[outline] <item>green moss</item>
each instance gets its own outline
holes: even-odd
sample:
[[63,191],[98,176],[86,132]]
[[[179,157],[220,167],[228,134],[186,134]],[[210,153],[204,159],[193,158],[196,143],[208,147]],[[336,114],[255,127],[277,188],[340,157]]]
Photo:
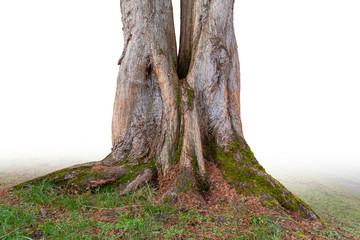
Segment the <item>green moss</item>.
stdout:
[[90,167],[80,167],[82,168],[72,169],[62,169],[46,175],[40,177],[23,183],[21,183],[13,187],[16,191],[20,189],[25,188],[31,185],[37,185],[43,182],[48,182],[48,183],[60,186],[70,184],[68,183],[72,180],[71,179],[67,180],[64,180],[65,175],[70,172],[77,172],[77,174],[84,172],[90,169]]
[[165,51],[161,48],[159,50],[162,55],[164,55]]
[[184,190],[182,191],[185,193],[189,190],[190,190],[192,185],[191,182],[192,182],[191,179],[188,179]]
[[193,177],[192,177],[190,172],[189,172],[185,169],[183,169],[179,174],[176,180],[176,189],[177,193],[185,193],[190,190],[192,189]]
[[187,89],[188,103],[188,107],[192,107],[192,91],[188,85]]
[[[16,186],[16,189],[20,189],[29,185],[36,185],[42,182],[46,182],[51,183],[57,186],[64,186],[68,187],[75,188],[79,191],[84,191],[89,189],[89,180],[100,180],[104,177],[100,174],[102,174],[103,170],[94,171],[91,167],[81,167],[83,168],[71,169],[66,169],[60,170],[31,181]],[[129,182],[136,178],[140,174],[144,168],[156,170],[155,161],[151,161],[149,164],[145,164],[141,163],[136,166],[127,164],[126,168],[128,169],[129,173],[120,178],[119,180],[114,183],[110,183],[105,186],[100,186],[103,188],[111,188],[116,187],[120,184]],[[74,177],[71,179],[64,179],[69,172],[74,172]]]
[[129,183],[135,179],[142,171],[144,168],[153,169],[153,170],[156,169],[155,161],[151,161],[149,164],[145,164],[143,163],[136,166],[132,165],[127,165],[127,169],[131,171],[130,172],[122,177],[113,184],[111,184],[115,187],[116,187],[120,184],[125,184]]
[[181,106],[182,101],[181,98],[181,92],[180,87],[181,89],[181,83],[179,82],[178,84],[176,96],[176,99],[178,106]]
[[321,222],[324,227],[328,228],[328,227],[327,223],[322,219],[324,218],[321,218],[318,214],[317,217],[318,215],[318,220]]
[[294,212],[298,212],[298,210],[297,206],[294,206],[296,205],[290,202],[283,202],[282,205],[284,207],[287,209],[288,209]]
[[177,89],[177,97],[176,95],[177,103],[178,121],[178,132],[177,143],[175,149],[175,151],[171,159],[171,164],[174,164],[178,162],[180,158],[182,150],[183,140],[182,142],[182,137],[180,136],[181,128],[181,120],[182,122],[181,112],[182,104],[181,97],[180,84],[179,87]]
[[151,167],[153,164],[153,160],[151,163],[147,164],[143,163],[139,160],[138,161],[138,165],[133,165],[129,164],[125,167],[129,170],[133,172],[135,172],[141,170],[146,167]]
[[175,152],[172,158],[173,160],[173,164],[179,162],[182,150],[183,144],[183,143],[182,139],[180,139],[178,144],[177,144]]
[[122,177],[117,181],[115,182],[114,186],[116,186],[120,184],[125,184],[130,182],[136,178],[140,173],[141,172],[137,171],[135,172],[131,172],[127,174]]
[[182,83],[184,84],[182,89],[185,91],[186,91],[187,96],[188,100],[187,98],[187,104],[190,109],[192,109],[193,103],[194,91],[189,85],[186,81]]
[[53,176],[54,177],[49,176],[51,177],[50,178],[56,177],[54,178],[60,178],[58,179],[63,178],[64,178],[67,173],[71,171],[61,171],[59,172],[55,172]]
[[263,201],[262,203],[265,207],[270,208],[272,207],[272,204],[271,203],[267,201]]
[[[263,193],[267,193],[271,190],[273,190],[275,195],[281,194],[281,189],[274,188],[266,178],[267,177],[257,174],[265,169],[257,162],[253,153],[247,144],[242,144],[238,141],[234,141],[227,149],[225,148],[216,147],[216,156],[215,160],[223,171],[223,175],[231,182],[235,183],[239,192],[249,195],[261,196]],[[212,148],[214,148],[214,142]],[[252,169],[255,168],[256,170]]]
[[[238,192],[247,195],[260,197],[263,201],[263,205],[275,209],[279,209],[278,205],[280,205],[292,211],[304,214],[308,211],[314,211],[300,199],[286,190],[284,186],[279,183],[265,172],[264,168],[259,164],[255,158],[254,154],[246,143],[241,143],[235,140],[232,144],[226,147],[220,147],[216,146],[216,142],[210,142],[207,153],[212,155],[215,160],[225,179],[235,187]],[[299,204],[306,206],[306,209],[300,209]]]
[[83,184],[80,182],[83,180],[92,177],[97,177],[99,174],[99,172],[95,171],[89,171],[91,172],[85,171],[79,171],[76,178],[68,180],[66,183],[67,185],[70,184],[75,184],[80,187],[82,187]]
[[240,152],[242,156],[242,159],[240,160],[244,161],[254,167],[255,167],[260,170],[265,171],[265,169],[259,164],[249,146],[247,143],[241,143],[238,141],[234,141],[229,147],[229,152],[228,150],[230,156],[234,157],[234,153],[236,153]]

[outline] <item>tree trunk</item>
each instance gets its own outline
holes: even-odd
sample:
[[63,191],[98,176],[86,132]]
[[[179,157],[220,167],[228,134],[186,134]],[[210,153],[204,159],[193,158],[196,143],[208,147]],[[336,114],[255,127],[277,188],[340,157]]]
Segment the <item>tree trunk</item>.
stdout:
[[171,0],[121,0],[121,7],[125,44],[124,51],[119,62],[120,67],[117,85],[112,126],[112,152],[102,161],[83,164],[55,172],[31,182],[45,180],[83,190],[108,186],[121,193],[126,193],[150,182],[156,182],[159,176],[167,176],[171,171],[176,172],[176,176],[162,197],[164,201],[176,201],[180,192],[191,194],[199,200],[203,201],[201,193],[208,190],[209,184],[206,161],[214,161],[222,173],[225,180],[239,192],[246,195],[259,196],[263,205],[282,211],[282,207],[296,212],[309,219],[319,219],[318,215],[300,199],[296,197],[277,181],[265,172],[264,168],[260,165],[244,139],[240,114],[240,66],[233,24],[233,0],[181,0],[181,35],[179,57],[176,53],[176,43]]
[[112,134],[113,150],[111,154],[111,158],[104,161],[105,165],[113,165],[126,161],[130,163],[147,162],[157,159],[156,163],[159,170],[164,173],[169,166],[171,158],[175,151],[175,147],[179,136],[179,117],[177,100],[178,88],[176,42],[171,1],[134,0],[130,1],[122,0],[121,7],[123,19],[125,42],[126,43],[123,54],[119,62],[120,67],[115,100],[112,127]]

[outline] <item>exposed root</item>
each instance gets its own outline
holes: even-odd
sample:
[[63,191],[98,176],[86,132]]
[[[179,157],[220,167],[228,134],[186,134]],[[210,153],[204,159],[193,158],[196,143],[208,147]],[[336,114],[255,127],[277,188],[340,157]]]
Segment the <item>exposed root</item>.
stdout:
[[190,205],[199,204],[204,202],[204,200],[198,189],[196,180],[193,171],[189,171],[189,169],[182,168],[177,165],[170,169],[168,173],[165,177],[160,177],[159,186],[159,190],[160,194],[159,195],[155,202],[165,202],[171,204],[180,203],[184,205]]
[[125,185],[121,185],[118,187],[116,189],[117,192],[122,195],[129,193],[147,184],[151,183],[155,181],[156,174],[153,170],[146,168],[148,169],[143,170],[136,178],[129,183]]
[[[199,188],[197,181],[199,181],[192,168],[185,168],[179,163],[170,168],[165,176],[161,175],[157,176],[155,165],[154,163],[146,164],[140,164],[136,166],[130,165],[126,163],[111,167],[93,163],[65,169],[54,172],[42,177],[15,186],[17,189],[26,187],[31,184],[38,184],[44,181],[50,182],[57,186],[71,191],[75,190],[79,193],[95,189],[104,188],[112,189],[121,195],[129,193],[138,189],[145,185],[152,183],[158,183],[158,194],[154,201],[156,203],[165,202],[169,204],[180,204],[189,208],[204,209],[217,209],[219,204],[240,204],[245,203],[255,212],[259,213],[272,210],[274,216],[278,216],[282,218],[295,219],[320,220],[315,213],[300,200],[294,196],[298,207],[304,204],[305,209],[300,208],[296,211],[290,210],[278,202],[274,206],[267,204],[269,196],[264,194],[259,196],[252,196],[243,191],[239,190],[226,176],[219,165],[213,162],[205,161],[205,165],[208,177],[209,188],[205,191]],[[293,196],[291,192],[287,191],[284,187],[283,194],[284,198]],[[315,218],[304,217],[304,212],[314,214]],[[272,202],[275,202],[276,198],[272,198]]]
[[124,162],[123,164],[110,166],[110,164],[103,165],[103,160],[98,162],[93,162],[77,165],[57,171],[15,186],[16,189],[27,187],[29,185],[38,184],[42,182],[48,182],[54,184],[55,186],[71,190],[75,190],[78,192],[84,192],[100,188],[108,188],[113,189],[120,194],[124,194],[137,189],[147,184],[154,183],[156,182],[156,169],[154,163],[132,165]]
[[323,221],[306,203],[294,195],[264,171],[253,156],[250,150],[243,147],[238,143],[228,149],[222,149],[216,146],[216,163],[204,160],[204,168],[207,178],[204,184],[203,174],[198,174],[199,166],[191,154],[193,145],[185,143],[179,163],[168,169],[166,176],[157,176],[155,162],[143,163],[139,160],[137,166],[126,162],[118,165],[103,164],[103,161],[83,164],[60,170],[41,177],[18,185],[13,188],[21,188],[26,187],[30,184],[38,184],[42,182],[49,182],[60,188],[75,190],[79,193],[101,188],[112,189],[121,195],[129,193],[151,183],[159,184],[157,202],[166,202],[170,204],[180,203],[195,208],[205,205],[211,207],[223,202],[237,202],[247,197],[253,197],[265,207],[277,211],[283,217],[289,217],[293,212],[306,219]]

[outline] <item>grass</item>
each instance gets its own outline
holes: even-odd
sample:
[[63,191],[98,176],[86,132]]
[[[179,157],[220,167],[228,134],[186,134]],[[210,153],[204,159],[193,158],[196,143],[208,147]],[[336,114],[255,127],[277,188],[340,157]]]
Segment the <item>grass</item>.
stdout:
[[[180,206],[171,206],[164,204],[155,205],[151,201],[155,193],[151,187],[146,187],[135,193],[120,197],[116,193],[105,191],[100,191],[95,194],[90,193],[79,195],[72,193],[62,193],[48,183],[44,183],[37,186],[30,186],[26,191],[16,191],[9,197],[13,202],[6,201],[0,204],[1,221],[0,236],[8,235],[3,239],[20,239],[24,237],[33,238],[38,236],[48,239],[119,239],[119,235],[125,239],[155,239],[159,238],[168,239],[180,238],[184,236],[195,239],[202,234],[218,238],[227,239],[237,233],[237,229],[228,231],[228,227],[237,224],[231,216],[223,216],[227,223],[215,223],[210,215],[203,215],[198,210],[186,209]],[[261,236],[265,234],[254,225],[254,234]],[[243,222],[238,218],[238,223]]]
[[360,195],[353,193],[344,187],[333,181],[320,177],[313,176],[295,176],[291,177],[287,176],[286,178],[280,179],[288,189],[294,192],[313,207],[326,221],[336,223],[341,228],[351,232],[360,239]]
[[[344,204],[336,196],[329,197],[333,192],[321,191],[308,187],[301,190],[299,185],[299,195],[314,207],[321,213],[335,214],[343,223],[336,225],[330,225],[329,229],[321,228],[316,225],[310,225],[306,227],[299,225],[289,225],[289,221],[285,218],[261,214],[254,214],[246,202],[220,204],[210,211],[204,211],[200,209],[194,209],[181,205],[172,206],[165,204],[154,204],[153,200],[156,193],[153,187],[147,186],[137,191],[122,197],[108,190],[89,192],[80,195],[75,192],[66,192],[47,183],[43,183],[24,190],[15,191],[0,199],[0,239],[288,239],[292,237],[299,239],[310,239],[314,237],[321,239],[356,239],[352,237],[345,237],[358,234],[356,228],[348,224],[351,219],[357,221],[355,215],[351,216],[337,215],[327,204],[338,206],[337,204]],[[297,188],[296,184],[292,184],[292,189]],[[347,202],[352,199],[348,197]]]

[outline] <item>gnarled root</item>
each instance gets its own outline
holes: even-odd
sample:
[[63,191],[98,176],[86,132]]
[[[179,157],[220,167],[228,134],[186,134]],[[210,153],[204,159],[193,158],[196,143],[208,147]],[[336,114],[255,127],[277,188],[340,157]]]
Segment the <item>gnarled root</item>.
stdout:
[[156,178],[157,174],[154,162],[147,163],[149,164],[140,163],[136,165],[125,163],[111,166],[108,161],[106,165],[104,165],[104,160],[111,158],[111,154],[102,161],[85,163],[66,168],[26,182],[15,186],[14,188],[17,189],[42,182],[48,182],[62,188],[73,189],[79,192],[83,192],[99,188],[109,188],[113,189],[120,194],[125,194],[137,189],[144,185],[156,182]]

